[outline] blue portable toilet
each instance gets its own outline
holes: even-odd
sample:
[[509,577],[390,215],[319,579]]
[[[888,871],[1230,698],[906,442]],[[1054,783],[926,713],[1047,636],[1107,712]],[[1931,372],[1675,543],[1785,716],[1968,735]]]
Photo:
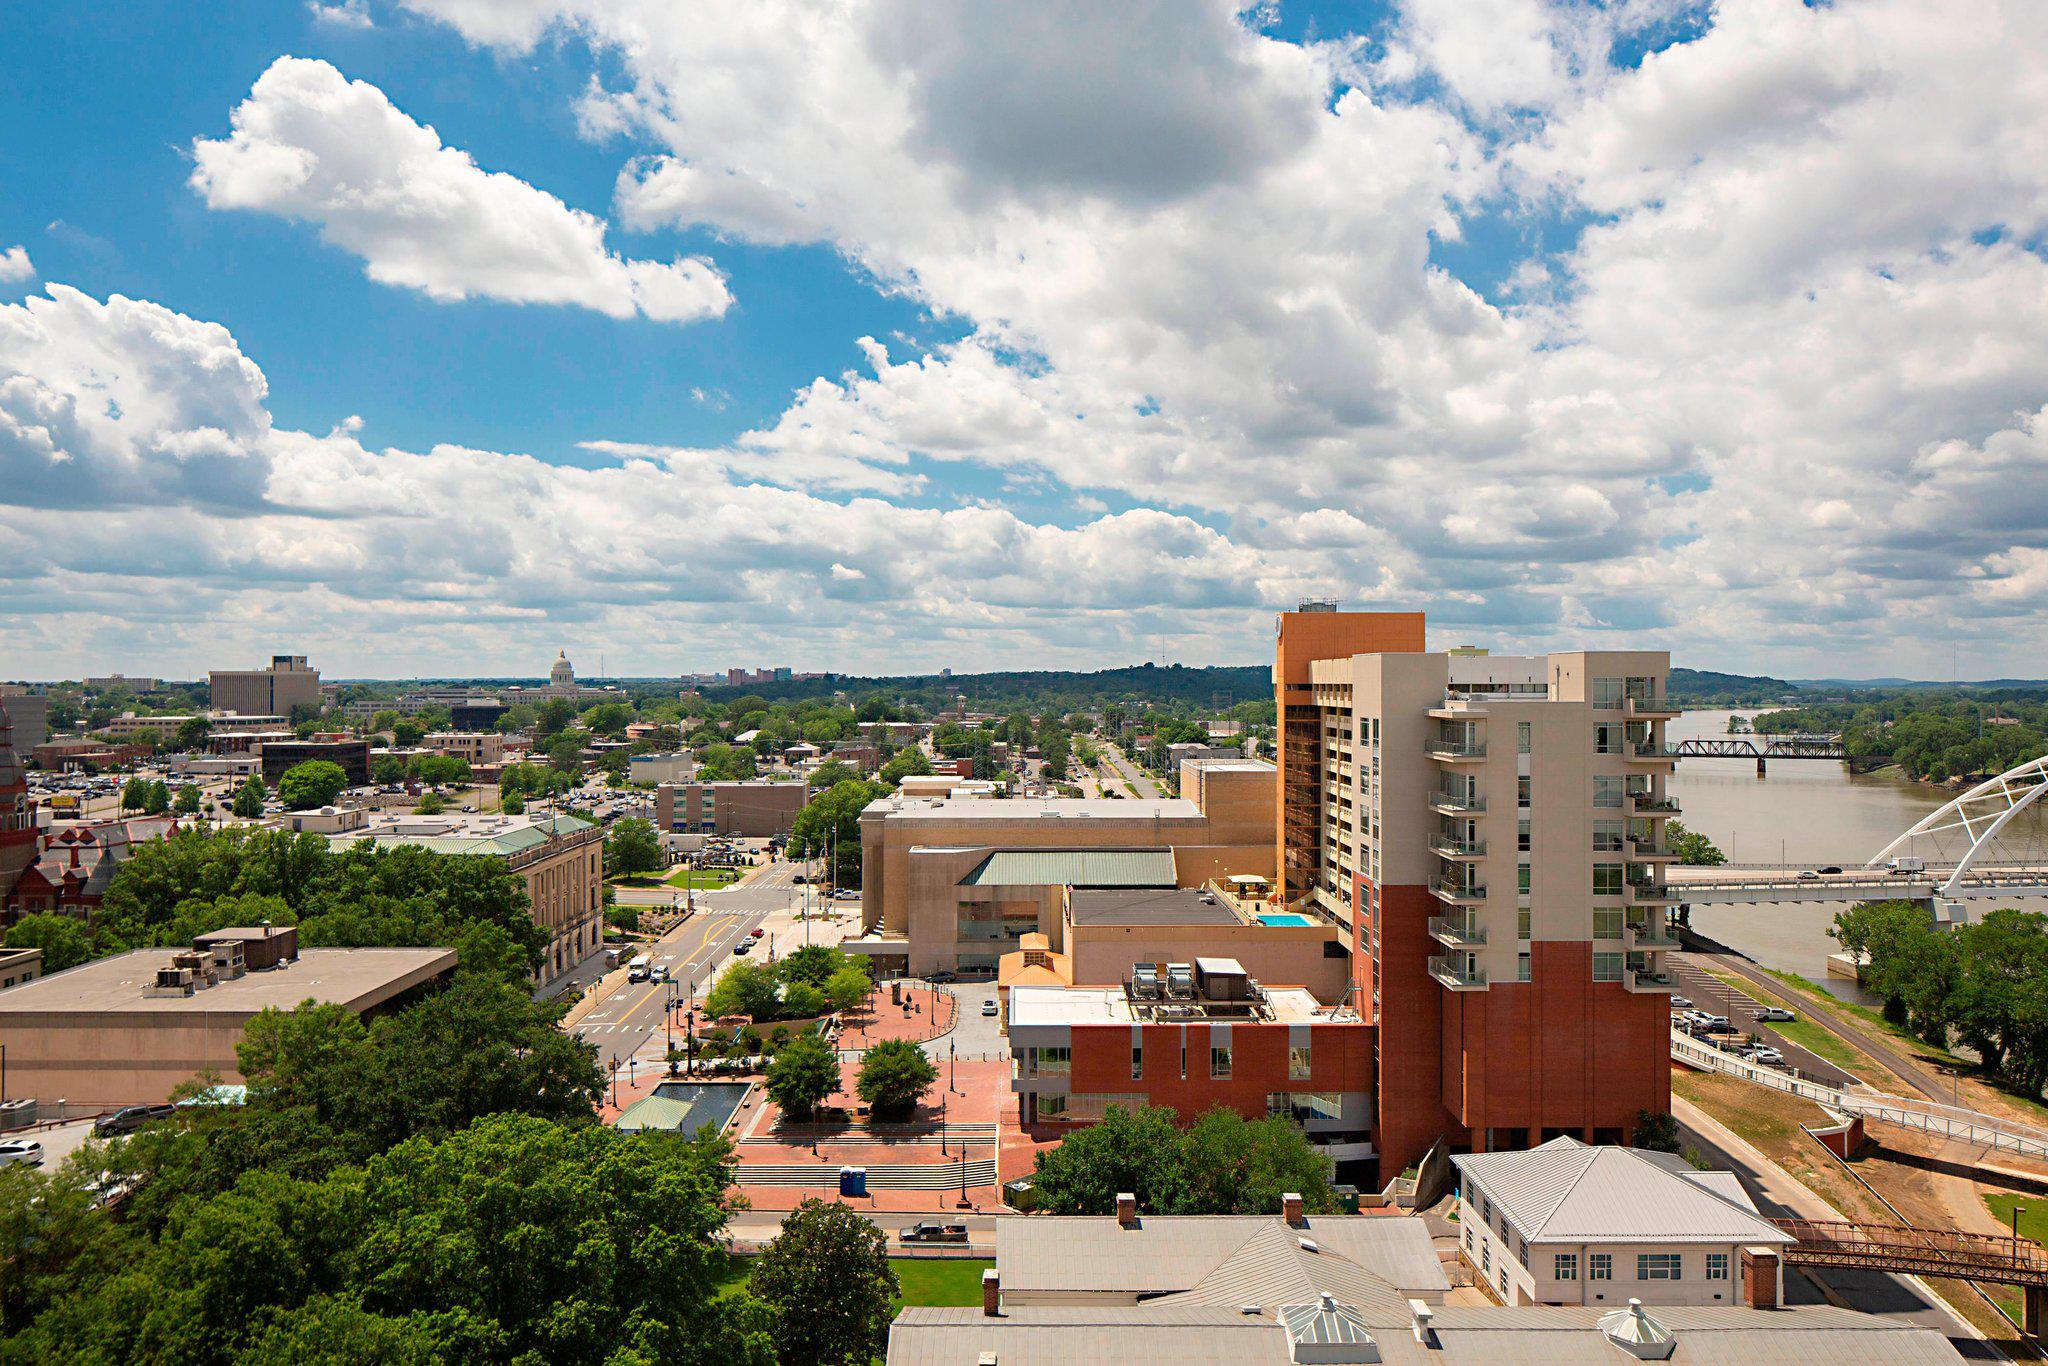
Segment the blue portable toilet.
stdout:
[[843,1196],[867,1197],[867,1169],[861,1166],[842,1166],[839,1171],[839,1193]]

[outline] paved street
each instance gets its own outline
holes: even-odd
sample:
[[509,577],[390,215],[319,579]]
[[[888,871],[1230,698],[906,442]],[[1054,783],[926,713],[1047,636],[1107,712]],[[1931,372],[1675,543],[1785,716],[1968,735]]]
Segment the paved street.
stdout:
[[1140,797],[1152,798],[1160,794],[1161,789],[1155,781],[1127,758],[1118,746],[1106,743],[1101,750],[1107,761],[1123,779],[1136,786]]
[[672,929],[660,942],[640,947],[655,965],[667,967],[676,983],[654,981],[623,984],[589,1009],[573,1028],[575,1033],[598,1049],[600,1063],[607,1067],[630,1058],[663,1026],[664,1002],[672,991],[685,998],[706,985],[732,956],[732,947],[765,921],[769,911],[782,905],[783,893],[739,889],[718,893],[698,893],[699,912]]

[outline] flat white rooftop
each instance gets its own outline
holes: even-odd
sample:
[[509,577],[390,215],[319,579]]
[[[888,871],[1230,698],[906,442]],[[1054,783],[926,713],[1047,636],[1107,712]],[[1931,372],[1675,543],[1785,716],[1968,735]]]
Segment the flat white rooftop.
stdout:
[[1060,819],[1119,819],[1123,820],[1168,819],[1202,820],[1201,808],[1193,801],[1184,799],[1028,798],[996,800],[969,797],[897,798],[871,806],[890,819],[926,819],[1008,821]]
[[[1151,1021],[1138,1012],[1122,987],[1082,987],[1016,986],[1010,992],[1010,1022],[1013,1029],[1017,1027],[1111,1024],[1127,1025],[1169,1021]],[[1256,1024],[1261,1023],[1301,1024],[1352,1021],[1358,1017],[1349,1011],[1338,1014],[1323,1006],[1308,990],[1296,987],[1265,988],[1264,1002],[1271,1019],[1220,1014],[1208,1017],[1210,1023]],[[1204,1022],[1191,1017],[1186,1023]]]
[[0,991],[0,1019],[54,1015],[199,1015],[224,1012],[253,1014],[271,1006],[288,1011],[307,999],[366,1009],[455,965],[455,950],[437,947],[377,948],[305,948],[289,965],[251,973],[184,996],[145,996],[176,950],[169,948],[141,949],[96,960]]

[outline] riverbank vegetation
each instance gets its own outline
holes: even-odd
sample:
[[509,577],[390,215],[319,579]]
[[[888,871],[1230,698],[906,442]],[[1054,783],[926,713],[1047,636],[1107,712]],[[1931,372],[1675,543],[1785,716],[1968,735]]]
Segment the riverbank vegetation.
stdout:
[[1883,1002],[1883,1016],[1943,1050],[1958,1044],[1980,1058],[1983,1071],[2024,1097],[2039,1098],[2048,1082],[2048,914],[2005,909],[1990,911],[1980,921],[1945,930],[1935,929],[1924,906],[1908,901],[1864,903],[1837,915],[1832,933],[1847,951],[1864,959],[1860,983]]
[[1996,774],[2048,751],[2048,689],[1970,690],[1895,689],[1854,694],[1844,699],[1761,713],[1752,719],[1752,729],[1759,734],[1840,733],[1850,756],[1888,756],[1913,780],[1944,781]]

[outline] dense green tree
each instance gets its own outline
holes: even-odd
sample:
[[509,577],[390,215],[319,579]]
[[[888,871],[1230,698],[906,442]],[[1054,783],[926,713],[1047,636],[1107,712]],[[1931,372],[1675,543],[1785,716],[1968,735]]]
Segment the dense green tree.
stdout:
[[823,992],[830,1008],[836,1011],[850,1010],[860,1005],[874,987],[865,969],[851,963],[832,974],[823,985]]
[[636,718],[633,708],[623,703],[606,702],[592,708],[581,716],[581,725],[593,734],[609,737],[619,736]]
[[1333,1213],[1337,1208],[1329,1177],[1329,1161],[1308,1144],[1301,1130],[1285,1119],[1274,1117],[1247,1120],[1233,1110],[1214,1108],[1199,1117],[1182,1136],[1181,1168],[1186,1186],[1177,1212],[1212,1214],[1264,1214],[1279,1208],[1283,1193],[1300,1193],[1310,1213]]
[[234,816],[244,819],[253,820],[261,817],[268,798],[268,792],[260,776],[251,775],[237,790],[230,809]]
[[932,771],[931,759],[919,745],[909,745],[897,752],[882,766],[879,776],[883,782],[893,787],[900,784],[905,777],[929,775]]
[[868,804],[889,791],[882,784],[859,779],[846,780],[814,795],[794,818],[787,847],[788,857],[802,859],[834,855],[833,881],[839,886],[860,885],[861,847],[859,814]]
[[752,749],[719,743],[709,746],[701,752],[698,775],[699,781],[739,781],[753,778],[756,773],[756,755]]
[[121,811],[138,810],[142,808],[148,799],[149,781],[139,776],[134,776],[127,779],[120,788],[119,805]]
[[857,1094],[868,1104],[877,1119],[897,1122],[912,1115],[937,1078],[937,1068],[917,1043],[901,1039],[878,1042],[863,1053],[857,1080]]
[[279,798],[289,810],[305,810],[332,804],[348,784],[347,774],[339,765],[327,760],[308,760],[292,766],[283,773],[279,780]]
[[625,817],[615,822],[609,829],[604,844],[604,871],[609,876],[623,876],[656,871],[663,866],[664,858],[659,835],[650,821],[639,817]]
[[78,917],[61,913],[26,914],[5,932],[5,946],[11,950],[34,948],[42,950],[41,972],[46,975],[62,971],[85,961],[92,956],[90,938],[83,922]]
[[178,749],[188,751],[200,749],[207,745],[212,729],[212,722],[206,716],[191,716],[180,722],[174,733],[174,743]]
[[816,986],[823,986],[833,974],[848,966],[848,956],[835,946],[807,945],[788,952],[776,965],[777,974],[788,982],[806,982]]
[[773,969],[749,959],[732,962],[719,977],[706,997],[706,1008],[714,1018],[732,1015],[746,1015],[758,1020],[771,1018],[779,1008],[779,981]]
[[1628,1143],[1634,1148],[1675,1154],[1680,1151],[1680,1137],[1677,1122],[1671,1114],[1644,1109],[1639,1112]]
[[842,1204],[809,1197],[782,1222],[780,1233],[764,1247],[748,1272],[748,1291],[778,1312],[777,1347],[781,1366],[832,1366],[873,1361],[885,1354],[899,1283],[889,1263],[887,1238],[871,1220]]
[[1039,1154],[1033,1188],[1037,1207],[1051,1214],[1113,1214],[1118,1192],[1135,1193],[1140,1209],[1163,1213],[1181,1211],[1186,1199],[1187,1175],[1184,1169],[1184,1146],[1175,1111],[1165,1107],[1142,1106],[1134,1109],[1112,1104],[1101,1122],[1067,1135],[1060,1144]]
[[538,705],[533,725],[537,737],[544,739],[560,734],[576,720],[576,709],[568,700],[559,698],[551,698]]
[[809,1119],[818,1105],[839,1088],[840,1068],[836,1050],[816,1034],[806,1031],[795,1036],[777,1052],[766,1073],[764,1088],[787,1117],[799,1122]]
[[377,784],[394,784],[403,782],[407,776],[407,765],[402,757],[391,754],[382,754],[374,757],[371,766],[371,777]]
[[172,803],[172,810],[181,815],[197,814],[201,808],[200,790],[196,783],[188,783],[181,787]]
[[162,815],[169,811],[172,799],[167,784],[160,780],[151,780],[144,785],[139,806],[144,813],[150,815]]
[[819,792],[829,791],[831,787],[842,781],[859,781],[862,777],[861,771],[851,764],[842,760],[827,758],[809,776],[808,780],[813,790]]
[[472,774],[467,761],[457,756],[442,754],[427,754],[419,757],[413,764],[414,773],[420,782],[432,785],[446,785],[467,782]]
[[1706,836],[1688,829],[1675,819],[1666,822],[1666,837],[1668,845],[1679,855],[1679,863],[1692,866],[1719,866],[1726,863],[1726,855]]

